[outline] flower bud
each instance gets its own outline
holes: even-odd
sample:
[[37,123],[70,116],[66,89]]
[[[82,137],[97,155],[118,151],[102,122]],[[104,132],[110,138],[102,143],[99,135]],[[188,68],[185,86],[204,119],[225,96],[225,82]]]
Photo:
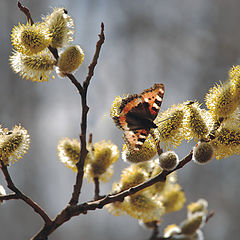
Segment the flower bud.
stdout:
[[181,233],[187,235],[192,235],[199,229],[201,225],[203,220],[203,216],[201,215],[197,215],[199,216],[196,216],[192,218],[185,220],[181,225]]
[[[80,142],[76,139],[71,140],[68,138],[62,138],[59,142],[57,148],[58,155],[59,159],[66,167],[71,168],[74,172],[78,172],[77,171],[76,163],[79,161],[80,155]],[[86,164],[86,161],[85,162]]]
[[206,216],[208,212],[207,208],[208,206],[208,202],[204,199],[200,199],[196,202],[194,202],[190,203],[187,207],[188,211],[188,218],[190,218],[194,216],[195,214],[200,213],[204,213]]
[[66,49],[60,56],[58,63],[57,72],[60,75],[58,76],[64,77],[66,74],[71,73],[77,69],[82,63],[84,59],[84,53],[80,46],[76,45],[75,46],[71,46]]
[[168,151],[163,153],[159,156],[159,164],[162,169],[169,171],[173,169],[178,165],[179,161],[179,159],[176,153],[172,151]]
[[193,149],[193,155],[192,159],[197,163],[201,165],[205,164],[212,160],[214,157],[214,149],[211,144],[210,142],[199,142]]

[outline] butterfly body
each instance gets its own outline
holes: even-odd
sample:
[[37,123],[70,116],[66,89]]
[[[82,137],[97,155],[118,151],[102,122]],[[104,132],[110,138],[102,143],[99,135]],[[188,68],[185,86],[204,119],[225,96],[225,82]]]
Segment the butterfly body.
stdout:
[[140,94],[136,94],[128,96],[127,98],[123,99],[121,104],[119,108],[119,116],[113,119],[117,125],[120,129],[124,130],[124,138],[130,148],[134,150],[139,150],[143,144],[150,132],[150,129],[157,128],[156,124],[153,122],[157,116],[161,105],[164,93],[164,84],[154,84],[153,87],[145,90]]

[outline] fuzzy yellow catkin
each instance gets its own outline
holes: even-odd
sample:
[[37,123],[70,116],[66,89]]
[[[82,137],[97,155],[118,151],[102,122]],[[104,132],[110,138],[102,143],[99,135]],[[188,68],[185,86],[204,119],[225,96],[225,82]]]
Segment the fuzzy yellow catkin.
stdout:
[[60,56],[58,63],[57,72],[60,75],[58,76],[64,77],[66,74],[71,73],[77,69],[82,63],[84,59],[84,53],[80,46],[76,45],[75,45],[67,48]]
[[[65,166],[71,169],[75,172],[77,172],[77,169],[76,164],[79,160],[80,156],[80,141],[79,143],[78,139],[70,139],[65,137],[60,140],[57,147],[57,151],[59,159]],[[87,157],[88,159],[88,156]]]
[[184,138],[184,133],[183,122],[185,114],[185,109],[182,103],[178,105],[173,105],[172,107],[165,111],[161,113],[160,117],[157,117],[156,122],[156,123],[158,127],[154,132],[154,134],[160,139],[158,139],[162,145],[168,149],[172,146],[176,147],[176,146],[180,145]]
[[141,193],[136,194],[126,198],[126,203],[129,206],[125,207],[125,210],[130,216],[139,220],[142,220],[143,222],[158,221],[163,213],[164,213],[164,209],[162,203],[157,199],[153,198],[145,192],[141,192]]
[[208,94],[206,95],[205,100],[206,104],[214,119],[218,120],[220,118],[225,118],[229,116],[235,111],[238,106],[238,102],[235,100],[234,93],[234,89],[232,85],[228,82],[224,84],[217,85],[210,89]]
[[36,54],[42,51],[48,47],[50,43],[51,39],[51,37],[47,27],[46,24],[42,23],[35,23],[31,25],[30,23],[25,24],[27,25],[21,24],[18,25],[13,28],[11,36],[11,40],[13,45],[17,51],[23,54],[30,55]]
[[201,109],[199,104],[196,102],[192,103],[194,104],[186,105],[187,113],[187,115],[185,123],[185,128],[190,130],[186,134],[185,138],[188,140],[190,140],[194,138],[196,139],[200,139],[206,137],[212,125],[212,121],[211,114],[207,111],[205,109]]
[[215,152],[216,159],[220,159],[228,157],[233,155],[234,154],[240,154],[240,132],[238,128],[236,126],[232,128],[225,127],[221,127],[216,133],[216,138],[213,140],[211,142],[214,148]]
[[121,190],[123,191],[130,188],[131,187],[133,187],[147,180],[148,179],[148,175],[144,168],[139,167],[137,164],[132,164],[132,165],[127,168],[126,168],[122,171],[120,183],[121,185]]
[[13,163],[18,160],[22,158],[22,156],[26,153],[29,148],[30,142],[30,137],[27,132],[28,131],[21,126],[19,126],[15,125],[13,129],[10,132],[7,128],[3,130],[3,134],[1,135],[0,136],[0,158],[3,162],[6,166],[7,165],[11,162]]
[[110,141],[107,142],[105,141],[94,143],[93,148],[91,160],[87,162],[86,168],[85,175],[91,183],[92,180],[97,177],[101,181],[105,181],[103,182],[109,181],[113,173],[113,164],[118,160],[119,156],[119,151],[117,146],[115,145]]
[[74,31],[73,30],[74,25],[73,21],[64,8],[54,8],[53,12],[49,15],[44,18],[43,19],[47,26],[51,35],[51,47],[56,48],[61,48],[67,46],[72,40],[73,42],[73,38],[72,36]]
[[124,161],[127,161],[133,163],[137,163],[151,160],[156,154],[157,152],[156,146],[154,140],[153,140],[150,138],[148,138],[144,143],[139,151],[135,151],[128,148],[126,144],[123,145],[122,157]]
[[52,56],[46,51],[42,52],[42,53],[29,56],[30,55],[21,54],[20,52],[14,51],[12,56],[10,56],[10,63],[13,70],[13,71],[17,73],[22,77],[28,80],[30,80],[34,82],[39,82],[48,81],[54,67],[56,63],[56,60],[52,58]]

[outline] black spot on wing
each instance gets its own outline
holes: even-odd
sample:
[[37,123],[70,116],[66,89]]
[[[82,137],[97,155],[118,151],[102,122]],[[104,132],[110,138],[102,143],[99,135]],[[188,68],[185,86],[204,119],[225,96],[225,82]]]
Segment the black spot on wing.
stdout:
[[123,99],[122,100],[121,104],[119,108],[119,113],[121,113],[124,108],[126,105],[126,104],[130,102],[134,99],[138,98],[139,96],[136,94],[132,95],[131,95]]

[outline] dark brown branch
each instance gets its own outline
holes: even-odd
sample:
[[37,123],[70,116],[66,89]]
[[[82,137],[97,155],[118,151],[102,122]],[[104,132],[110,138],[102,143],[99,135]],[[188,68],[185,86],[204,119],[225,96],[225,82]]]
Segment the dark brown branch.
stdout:
[[18,197],[18,198],[22,200],[31,207],[33,208],[33,210],[41,216],[45,223],[46,224],[48,224],[52,222],[51,220],[44,210],[35,202],[20,191],[15,185],[12,180],[8,171],[7,166],[4,165],[1,160],[1,169],[4,175],[5,179],[7,183],[8,188],[12,190]]
[[13,200],[20,199],[20,197],[15,193],[13,194],[1,195],[0,197],[0,201],[7,200],[12,200],[15,199]]
[[59,58],[58,51],[57,49],[52,47],[53,46],[48,46],[49,51],[50,51],[57,61],[58,61]]
[[94,178],[95,191],[94,200],[98,200],[100,197],[99,193],[100,193],[99,178],[97,177]]
[[68,77],[78,90],[80,95],[83,95],[84,93],[83,87],[82,86],[77,80],[74,76],[73,74],[67,74],[66,76]]
[[102,209],[105,205],[118,201],[123,201],[125,197],[129,196],[156,183],[160,181],[164,181],[166,180],[166,176],[175,171],[181,168],[189,162],[191,161],[192,157],[192,152],[190,152],[186,157],[182,159],[175,169],[170,171],[162,171],[160,174],[153,178],[143,183],[122,192],[114,194],[111,194],[107,195],[96,201],[86,202],[82,204],[76,205],[69,205],[58,215],[56,217],[53,221],[49,226],[44,226],[40,232],[33,237],[32,240],[45,240],[47,235],[49,235],[60,226],[64,223],[66,222],[74,216],[77,216],[81,214],[85,214],[89,211],[91,210]]
[[27,21],[29,21],[31,25],[34,23],[31,17],[31,15],[29,9],[21,4],[19,0],[18,3],[18,7],[20,10],[21,11],[26,15],[27,19]]
[[153,225],[154,223],[154,225],[151,237],[150,236],[150,240],[155,240],[159,233],[159,228],[158,230],[159,225],[157,221],[154,221]]
[[163,171],[159,174],[153,178],[146,181],[138,185],[127,190],[123,191],[119,193],[113,194],[108,195],[97,201],[90,202],[81,204],[74,208],[75,214],[79,215],[80,214],[89,210],[94,210],[98,208],[100,209],[107,204],[118,201],[123,201],[125,197],[135,194],[135,193],[144,189],[158,182],[162,182],[166,180],[167,175],[181,168],[185,165],[192,160],[192,152],[190,152],[186,157],[182,159],[175,169],[174,169],[170,171]]
[[[96,44],[96,49],[91,63],[88,68],[89,69],[88,74],[84,82],[83,83],[83,90],[82,87],[78,87],[79,92],[81,96],[82,111],[81,120],[81,133],[80,138],[81,148],[79,162],[76,164],[78,171],[76,178],[76,182],[74,186],[74,188],[71,199],[69,202],[70,205],[76,205],[78,202],[79,197],[81,190],[84,172],[83,167],[84,169],[84,164],[88,151],[86,148],[86,139],[87,119],[87,115],[89,108],[87,105],[87,90],[91,79],[94,74],[94,70],[98,60],[100,51],[105,39],[104,30],[104,25],[102,22],[101,27],[101,32],[99,35],[99,39],[97,43]],[[73,78],[71,80],[75,85],[76,87],[76,83]]]
[[104,29],[104,24],[102,21],[101,26],[101,31],[99,35],[99,40],[96,44],[96,48],[94,56],[92,61],[88,68],[88,74],[84,82],[83,81],[83,86],[87,91],[87,88],[93,75],[94,75],[94,70],[98,60],[101,48],[105,40]]

